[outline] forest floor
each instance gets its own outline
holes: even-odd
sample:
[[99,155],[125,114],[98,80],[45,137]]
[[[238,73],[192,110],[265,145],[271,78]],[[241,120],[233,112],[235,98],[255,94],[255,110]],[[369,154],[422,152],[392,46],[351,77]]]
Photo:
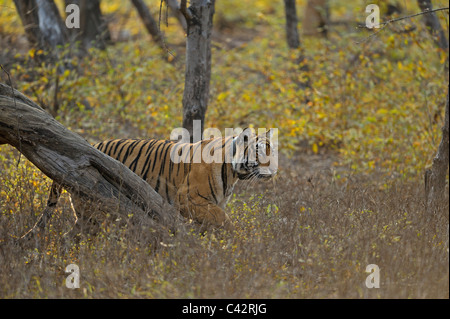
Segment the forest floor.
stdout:
[[[158,234],[138,226],[122,226],[118,224],[104,224],[98,236],[83,235],[82,241],[61,237],[73,225],[74,219],[67,194],[63,195],[51,226],[44,235],[46,240],[17,247],[13,239],[22,235],[34,224],[37,214],[45,203],[45,194],[36,194],[36,180],[45,178],[23,159],[17,167],[17,153],[10,164],[16,168],[17,184],[13,187],[8,183],[10,199],[2,204],[4,212],[0,221],[0,271],[1,294],[3,298],[116,298],[120,297],[133,298],[448,298],[448,240],[446,218],[424,216],[423,185],[414,181],[394,183],[388,188],[382,186],[385,180],[379,176],[354,174],[343,168],[334,168],[335,156],[330,154],[301,154],[292,159],[281,155],[279,173],[274,180],[254,185],[240,182],[227,209],[236,228],[234,232],[214,231],[201,236],[193,225],[158,243]],[[70,263],[80,266],[81,289],[70,290],[65,287],[65,269]],[[380,270],[380,289],[369,289],[365,284],[367,276],[366,266],[376,264]]]
[[[74,220],[67,193],[63,194],[44,241],[18,247],[14,240],[30,228],[45,205],[51,181],[8,144],[0,146],[0,298],[449,298],[448,216],[429,216],[425,214],[423,172],[430,164],[439,144],[447,84],[444,72],[445,54],[437,49],[419,20],[405,21],[416,26],[413,32],[400,32],[405,25],[396,25],[367,40],[369,32],[353,28],[351,24],[331,27],[329,39],[302,38],[310,72],[302,72],[297,62],[299,52],[287,50],[284,37],[284,14],[282,5],[266,0],[254,0],[251,5],[238,0],[217,3],[210,104],[207,113],[207,126],[220,128],[253,126],[279,129],[279,172],[273,180],[255,184],[239,183],[226,209],[235,227],[231,233],[221,230],[199,234],[195,225],[187,224],[168,237],[137,225],[104,224],[98,236],[84,234],[79,241],[62,237]],[[184,84],[184,65],[166,62],[157,46],[153,45],[130,5],[120,6],[118,1],[109,1],[105,8],[115,42],[105,53],[93,50],[89,56],[71,61],[77,68],[59,75],[56,65],[40,64],[33,59],[36,52],[27,48],[19,20],[14,11],[2,10],[0,14],[0,62],[10,72],[14,86],[47,109],[60,122],[92,143],[110,138],[168,138],[170,131],[181,124],[181,100]],[[359,21],[364,10],[348,2],[332,2],[333,18]],[[184,38],[175,21],[169,20],[169,26],[164,29],[171,49],[182,57]],[[80,270],[80,289],[67,289],[64,269],[70,264],[77,264]],[[366,266],[376,264],[380,270],[380,288],[368,288]],[[306,76],[311,77],[312,91],[300,90],[298,84]],[[448,190],[442,204],[448,209]],[[418,8],[406,7],[407,12],[414,13]],[[6,82],[5,74],[1,73],[1,81]]]

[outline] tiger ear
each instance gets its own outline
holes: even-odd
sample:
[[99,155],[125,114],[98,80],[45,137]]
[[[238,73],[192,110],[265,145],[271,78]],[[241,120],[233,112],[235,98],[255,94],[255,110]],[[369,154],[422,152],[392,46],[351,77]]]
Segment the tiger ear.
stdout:
[[240,135],[242,137],[246,136],[247,138],[251,137],[256,136],[255,131],[255,129],[251,127],[247,127],[245,128],[244,128]]
[[273,137],[274,131],[272,128],[270,130],[266,132],[266,136],[269,140],[270,139]]
[[[244,143],[251,137],[253,133],[252,129],[247,127],[238,135],[233,138],[233,150],[237,149],[236,148],[236,145],[239,144]],[[234,151],[233,152],[234,155]]]
[[253,128],[247,127],[242,130],[242,132],[236,137],[240,140],[244,141],[245,138],[247,138],[247,139],[252,137],[255,136],[255,130]]
[[244,129],[241,133],[233,138],[232,145],[232,150],[233,158],[236,154],[237,150],[237,148],[242,146],[243,145],[245,140],[245,136],[247,136],[246,129]]
[[242,130],[242,132],[235,136],[233,140],[235,144],[236,143],[240,143],[239,142],[244,140],[244,135],[245,137],[246,133],[247,128],[246,128]]

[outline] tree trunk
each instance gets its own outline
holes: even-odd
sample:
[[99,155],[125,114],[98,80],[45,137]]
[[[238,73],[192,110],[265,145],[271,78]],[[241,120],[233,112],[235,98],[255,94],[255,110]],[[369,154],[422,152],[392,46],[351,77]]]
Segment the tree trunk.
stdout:
[[102,14],[100,6],[100,0],[66,0],[64,5],[74,4],[80,7],[80,29],[72,29],[72,42],[80,41],[82,46],[82,51],[91,47],[95,47],[102,50],[106,49],[106,45],[111,42],[111,36],[108,27],[108,25]]
[[328,0],[308,0],[307,5],[304,12],[303,31],[304,35],[313,36],[317,36],[317,35],[325,37],[327,36],[327,32],[329,16]]
[[164,201],[161,196],[152,189],[150,185],[118,161],[108,156],[91,146],[80,136],[68,130],[32,101],[17,91],[12,94],[12,88],[0,83],[0,144],[5,143],[12,145],[46,175],[64,187],[68,191],[94,203],[99,203],[103,209],[112,214],[116,213],[127,219],[130,213],[145,221],[149,215],[166,224],[172,226],[179,217],[175,209]]
[[[182,6],[181,11],[184,12],[188,25],[187,31],[186,58],[185,88],[183,98],[183,128],[187,129],[191,137],[191,142],[195,142],[199,139],[194,139],[193,124],[194,120],[201,120],[201,133],[204,129],[204,123],[209,97],[209,90],[211,74],[211,36],[212,30],[215,0],[191,0],[191,6],[187,9]],[[197,131],[195,135],[200,137]],[[183,1],[184,5],[187,1]]]
[[[435,12],[431,13],[422,15],[424,20],[427,28],[436,43],[441,49],[446,50],[449,48],[448,41],[444,31]],[[433,9],[432,6],[431,0],[418,0],[418,4],[421,10],[425,12]]]
[[288,46],[291,48],[296,49],[300,47],[300,39],[298,31],[298,23],[296,7],[296,0],[284,0],[285,5],[286,27],[286,34]]
[[135,6],[147,30],[150,34],[152,38],[157,44],[159,46],[164,50],[165,49],[163,41],[163,37],[160,31],[157,23],[150,13],[150,11],[146,5],[143,0],[132,0],[133,5]]
[[57,46],[66,44],[67,40],[67,33],[65,25],[53,0],[14,0],[18,12],[23,24],[28,41],[33,47],[53,53],[57,48]]
[[448,212],[445,202],[446,177],[449,165],[449,92],[447,92],[447,97],[445,113],[444,125],[442,129],[442,137],[436,156],[434,157],[432,167],[425,172],[425,193],[426,207],[428,215],[441,213]]
[[301,73],[306,72],[306,77],[302,80],[295,80],[297,83],[300,89],[311,88],[310,79],[307,73],[308,73],[309,69],[306,63],[306,59],[304,55],[303,51],[301,47],[300,38],[298,30],[298,22],[296,6],[296,0],[284,0],[285,6],[286,28],[286,33],[287,43],[290,49],[299,50],[298,55],[296,63],[299,65],[299,69],[294,70],[295,74],[298,74],[298,70]]

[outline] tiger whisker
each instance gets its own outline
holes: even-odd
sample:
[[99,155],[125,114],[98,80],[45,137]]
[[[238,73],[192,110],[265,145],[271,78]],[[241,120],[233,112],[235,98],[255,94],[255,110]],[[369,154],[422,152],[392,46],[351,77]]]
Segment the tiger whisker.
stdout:
[[249,177],[248,182],[246,186],[246,191],[250,186],[253,187],[255,185],[258,178],[258,173],[256,172],[251,172]]

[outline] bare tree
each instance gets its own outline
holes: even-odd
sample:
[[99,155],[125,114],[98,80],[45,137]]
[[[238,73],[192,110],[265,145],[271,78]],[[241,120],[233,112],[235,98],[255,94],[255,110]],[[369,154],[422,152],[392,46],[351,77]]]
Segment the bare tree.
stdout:
[[25,33],[29,42],[33,47],[47,51],[55,52],[58,46],[66,44],[68,38],[66,28],[57,8],[53,0],[14,0],[18,12],[25,30]]
[[[299,50],[297,62],[300,67],[299,71],[303,72],[307,72],[309,71],[303,51],[301,45],[300,36],[298,30],[298,22],[296,6],[296,0],[284,0],[285,6],[286,28],[286,36],[288,45],[290,49]],[[307,76],[303,81],[299,81],[298,84],[301,89],[307,88],[311,88],[310,78]]]
[[101,11],[100,4],[100,0],[65,0],[66,7],[71,4],[77,5],[80,9],[80,29],[72,29],[71,33],[72,42],[80,41],[83,49],[87,49],[91,47],[95,47],[104,50],[109,42],[111,42],[111,37],[108,25]]
[[[442,49],[447,50],[449,46],[445,33],[441,25],[437,16],[436,12],[432,12],[422,15],[426,26],[433,38],[437,45]],[[421,10],[424,12],[433,10],[431,0],[418,0],[418,4]]]
[[148,32],[149,32],[153,39],[157,44],[159,46],[163,49],[164,49],[163,35],[161,33],[157,23],[151,14],[150,10],[144,2],[143,0],[132,0],[132,2],[141,18]]
[[449,164],[449,91],[447,91],[447,98],[446,103],[444,125],[442,129],[442,137],[436,156],[434,157],[432,167],[425,172],[425,196],[427,212],[429,215],[444,212],[445,206],[443,200],[445,197],[446,180]]
[[298,31],[298,22],[296,6],[296,0],[284,0],[285,5],[286,27],[286,34],[288,46],[295,49],[300,47],[300,39]]
[[204,123],[209,97],[209,92],[211,73],[211,37],[213,22],[213,17],[215,10],[215,0],[192,0],[188,9],[186,0],[181,0],[180,10],[183,14],[187,22],[186,62],[185,85],[182,104],[183,104],[183,128],[187,129],[191,137],[191,141],[195,142],[193,139],[193,120],[201,120],[201,133],[204,129]]

